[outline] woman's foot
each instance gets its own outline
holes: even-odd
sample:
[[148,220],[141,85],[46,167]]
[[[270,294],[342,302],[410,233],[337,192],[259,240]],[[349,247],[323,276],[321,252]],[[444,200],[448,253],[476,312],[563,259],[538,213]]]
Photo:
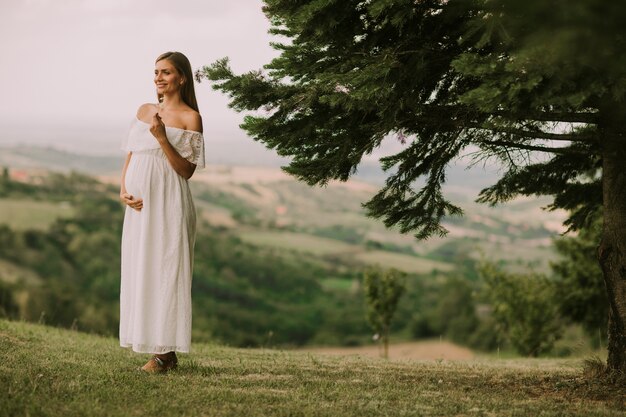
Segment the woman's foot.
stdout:
[[176,356],[175,352],[170,352],[165,354],[154,354],[150,360],[141,368],[144,372],[151,373],[162,373],[176,368],[178,360]]

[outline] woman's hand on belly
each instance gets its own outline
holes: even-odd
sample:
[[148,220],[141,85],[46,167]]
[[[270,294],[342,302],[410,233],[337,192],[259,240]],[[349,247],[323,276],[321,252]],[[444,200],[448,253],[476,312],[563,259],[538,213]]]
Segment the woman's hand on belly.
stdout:
[[120,198],[125,204],[134,209],[140,212],[143,207],[143,199],[137,199],[135,198],[130,194],[126,192],[122,192],[124,193],[120,193]]

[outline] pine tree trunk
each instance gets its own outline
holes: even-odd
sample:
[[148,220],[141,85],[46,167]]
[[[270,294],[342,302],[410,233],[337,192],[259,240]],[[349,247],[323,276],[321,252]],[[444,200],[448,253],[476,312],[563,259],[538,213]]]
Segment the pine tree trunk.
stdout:
[[608,354],[607,365],[610,372],[618,371],[626,373],[626,131],[624,131],[624,112],[615,110],[623,110],[622,106],[613,106],[609,112],[609,116],[603,120],[609,123],[601,127],[601,139],[603,167],[603,211],[604,221],[601,241],[598,250],[598,257],[603,274],[610,306],[608,336]]

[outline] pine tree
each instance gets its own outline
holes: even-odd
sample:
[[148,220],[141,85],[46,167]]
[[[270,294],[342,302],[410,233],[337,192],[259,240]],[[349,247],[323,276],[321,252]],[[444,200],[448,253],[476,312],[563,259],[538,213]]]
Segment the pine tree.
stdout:
[[401,152],[380,159],[382,167],[390,173],[383,188],[364,204],[368,214],[405,233],[413,232],[418,239],[447,233],[440,223],[442,217],[463,213],[441,193],[448,165],[463,153],[473,152],[477,162],[494,157],[506,168],[502,177],[493,185],[481,191],[479,201],[496,205],[520,195],[554,195],[550,209],[565,208],[572,213],[565,223],[573,231],[587,224],[601,206],[604,219],[602,237],[598,252],[610,306],[608,369],[626,372],[626,141],[626,100],[626,64],[626,8],[619,2],[584,0],[573,2],[550,2],[530,0],[265,0],[264,12],[272,24],[271,32],[286,40],[272,44],[281,54],[262,70],[235,75],[224,58],[196,72],[198,81],[205,76],[232,99],[230,104],[236,111],[256,111],[245,117],[242,127],[252,137],[284,156],[294,157],[283,170],[312,185],[324,185],[331,179],[347,180],[356,170],[363,156],[372,152],[390,133],[407,145]]

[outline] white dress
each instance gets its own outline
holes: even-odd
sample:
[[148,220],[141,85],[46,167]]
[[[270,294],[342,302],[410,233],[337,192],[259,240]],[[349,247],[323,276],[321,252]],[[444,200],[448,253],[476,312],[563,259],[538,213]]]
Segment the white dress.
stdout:
[[[189,352],[191,339],[191,288],[196,227],[196,213],[187,180],[176,173],[167,159],[155,137],[151,134],[149,124],[136,118],[132,122],[127,136],[122,142],[122,149],[132,154],[125,176],[126,191],[135,198],[143,198],[143,207],[140,212],[126,206],[122,236],[121,253],[120,321],[119,333],[120,345],[141,353]],[[168,140],[181,156],[202,169],[205,165],[203,135],[199,132],[172,127],[165,127]]]

